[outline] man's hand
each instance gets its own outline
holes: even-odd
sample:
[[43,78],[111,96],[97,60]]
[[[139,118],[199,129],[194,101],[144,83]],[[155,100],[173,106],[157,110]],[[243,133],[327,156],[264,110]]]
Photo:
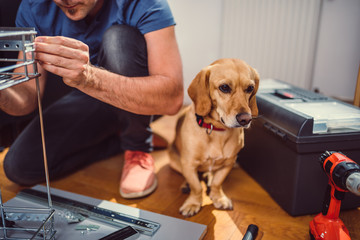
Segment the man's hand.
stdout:
[[80,41],[62,36],[48,37],[41,36],[35,39],[35,58],[44,69],[59,76],[63,77],[64,83],[72,87],[79,87],[79,85],[87,85],[90,78],[91,66],[89,58],[89,49],[87,45]]
[[65,84],[74,87],[88,95],[116,107],[133,113],[145,115],[172,115],[177,113],[181,107],[183,102],[183,81],[181,60],[175,36],[174,26],[170,26],[156,31],[149,32],[144,35],[147,45],[149,76],[139,77],[129,77],[108,71],[106,69],[92,66],[89,60],[89,49],[87,45],[77,40],[64,37],[37,37],[35,40],[35,58],[39,63],[42,69],[53,73],[62,77]]

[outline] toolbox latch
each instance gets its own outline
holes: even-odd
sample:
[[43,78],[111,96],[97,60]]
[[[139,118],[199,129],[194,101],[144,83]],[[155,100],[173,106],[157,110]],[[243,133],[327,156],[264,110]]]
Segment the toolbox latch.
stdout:
[[285,133],[272,125],[270,123],[266,122],[263,125],[265,129],[266,129],[271,132],[276,136],[282,139],[282,140],[286,140],[287,138],[287,137],[286,133]]

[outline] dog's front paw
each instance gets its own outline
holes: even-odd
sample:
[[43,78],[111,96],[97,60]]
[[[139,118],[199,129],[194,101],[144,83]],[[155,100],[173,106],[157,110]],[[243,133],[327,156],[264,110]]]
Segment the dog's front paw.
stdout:
[[224,195],[218,198],[212,198],[213,203],[214,207],[218,209],[231,210],[233,209],[232,201],[226,196]]
[[191,196],[187,198],[187,199],[184,203],[180,208],[179,210],[181,214],[185,217],[189,217],[193,216],[199,212],[201,208],[201,205],[202,201],[197,200]]
[[193,203],[194,204],[183,204],[180,209],[180,213],[185,217],[189,217],[193,216],[199,212],[201,207],[201,204],[197,204]]

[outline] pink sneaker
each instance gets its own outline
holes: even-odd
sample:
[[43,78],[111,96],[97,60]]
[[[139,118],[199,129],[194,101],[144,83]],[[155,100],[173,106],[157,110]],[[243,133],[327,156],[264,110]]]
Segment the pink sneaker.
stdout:
[[138,151],[134,151],[127,150],[125,153],[125,159],[120,185],[120,195],[124,198],[136,198],[143,197],[150,194],[156,189],[157,185],[157,181],[156,176],[154,172],[154,161],[152,157],[149,153]]

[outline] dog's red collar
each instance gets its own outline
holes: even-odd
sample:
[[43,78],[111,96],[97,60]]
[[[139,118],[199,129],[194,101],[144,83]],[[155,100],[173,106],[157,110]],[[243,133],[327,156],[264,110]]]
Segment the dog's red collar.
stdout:
[[225,129],[215,127],[214,125],[213,127],[213,124],[206,123],[205,124],[204,119],[203,117],[198,115],[199,114],[195,114],[197,122],[199,126],[205,128],[210,129],[210,131],[207,130],[207,133],[210,134],[213,130],[220,131],[225,131]]

